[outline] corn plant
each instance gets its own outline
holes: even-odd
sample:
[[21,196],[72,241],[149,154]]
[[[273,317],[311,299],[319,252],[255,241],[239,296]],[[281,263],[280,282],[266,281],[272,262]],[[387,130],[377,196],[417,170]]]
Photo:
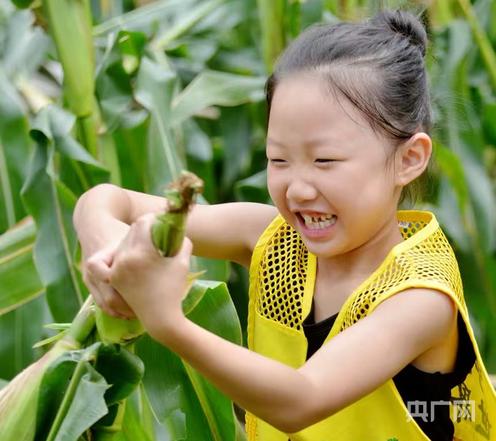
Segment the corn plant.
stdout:
[[[266,188],[264,147],[266,115],[263,99],[263,82],[280,52],[300,31],[314,22],[361,18],[374,13],[382,6],[411,8],[425,19],[431,41],[427,61],[431,78],[435,117],[435,157],[431,190],[420,206],[434,211],[455,248],[460,264],[465,292],[483,356],[491,372],[496,372],[496,203],[495,192],[496,173],[495,90],[496,4],[487,1],[441,0],[426,4],[414,1],[336,0],[160,0],[152,2],[81,0],[0,0],[0,255],[0,378],[11,380],[25,367],[58,351],[73,319],[83,307],[88,294],[80,275],[80,254],[71,219],[76,198],[97,183],[110,182],[156,195],[186,167],[202,177],[205,184],[203,204],[239,200],[270,202]],[[134,386],[123,404],[108,399],[114,378],[92,372],[119,359],[111,344],[72,348],[71,361],[59,354],[45,381],[68,385],[68,376],[78,367],[95,392],[100,417],[86,420],[96,439],[233,439],[243,435],[229,401],[173,354],[144,335],[136,341],[128,361],[140,359],[146,368],[143,379],[130,381]],[[207,270],[205,277],[193,285],[191,319],[232,341],[241,342],[241,331],[246,321],[247,273],[235,265],[195,258],[194,271]],[[60,387],[58,393],[46,398],[51,407],[59,409],[68,388]],[[63,336],[41,326],[54,321]],[[79,409],[64,405],[64,421]],[[39,414],[37,418],[53,422],[56,415]],[[46,361],[34,365],[36,370],[47,370]],[[49,343],[30,349],[37,341],[48,339]],[[37,390],[50,390],[42,381]],[[229,284],[233,303],[224,282]]]

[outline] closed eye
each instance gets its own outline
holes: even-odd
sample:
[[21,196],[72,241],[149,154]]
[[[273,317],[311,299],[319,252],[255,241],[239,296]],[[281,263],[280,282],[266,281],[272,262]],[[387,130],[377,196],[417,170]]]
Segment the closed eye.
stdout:
[[269,161],[272,163],[285,163],[286,161],[282,159],[270,159],[269,157]]
[[329,159],[319,158],[315,160],[315,162],[320,163],[326,163],[335,162],[338,160],[334,159]]

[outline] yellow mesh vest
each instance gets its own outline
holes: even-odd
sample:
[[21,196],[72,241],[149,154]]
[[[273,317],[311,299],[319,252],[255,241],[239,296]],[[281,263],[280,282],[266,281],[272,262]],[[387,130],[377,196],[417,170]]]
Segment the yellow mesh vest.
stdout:
[[[485,370],[469,320],[457,263],[453,251],[432,213],[417,211],[398,211],[399,227],[405,241],[393,248],[377,270],[350,295],[342,307],[326,341],[372,312],[382,301],[403,290],[415,287],[433,288],[449,295],[455,301],[464,320],[476,354],[476,363],[463,383],[452,389],[453,402],[450,406],[450,414],[455,427],[455,440],[472,441],[496,441],[496,395]],[[307,344],[301,325],[311,308],[316,269],[316,257],[307,251],[298,233],[287,224],[280,215],[265,230],[255,247],[250,268],[250,294],[248,324],[248,345],[251,350],[296,368],[305,363]],[[406,441],[429,440],[411,417],[392,380],[388,381],[371,393],[326,419],[294,434],[285,434],[247,412],[246,427],[249,441],[333,441]],[[420,411],[409,407],[412,413]]]

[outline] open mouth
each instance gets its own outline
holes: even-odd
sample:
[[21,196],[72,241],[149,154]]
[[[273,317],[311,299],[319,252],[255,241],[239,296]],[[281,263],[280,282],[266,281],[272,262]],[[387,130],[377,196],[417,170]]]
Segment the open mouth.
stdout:
[[335,224],[337,220],[337,216],[332,214],[315,216],[310,215],[302,213],[296,213],[300,221],[307,229],[312,230],[323,230],[328,228]]

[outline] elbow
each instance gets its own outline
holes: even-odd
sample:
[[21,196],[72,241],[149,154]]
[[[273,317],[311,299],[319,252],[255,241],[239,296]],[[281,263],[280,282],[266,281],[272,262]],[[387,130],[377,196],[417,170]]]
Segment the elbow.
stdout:
[[280,431],[288,435],[296,433],[301,431],[305,429],[309,425],[302,423],[304,422],[296,420],[293,420],[289,421],[281,421],[280,424],[274,425],[275,428]]
[[269,423],[278,430],[289,435],[299,432],[316,423],[335,414],[332,410],[321,408],[316,401],[318,401],[315,395],[315,401],[311,398],[307,397],[306,402],[294,406],[290,409],[286,408],[275,417]]
[[83,210],[84,212],[84,207],[88,199],[92,199],[92,198],[105,192],[114,191],[117,186],[107,183],[103,183],[95,186],[91,188],[82,194],[78,199],[74,208],[72,220],[73,220],[73,224],[77,231],[82,215]]
[[94,197],[96,195],[100,195],[103,193],[115,192],[115,191],[120,188],[115,185],[108,183],[101,183],[92,187],[83,193],[79,198],[77,203],[78,205],[80,201],[84,201],[85,199]]
[[313,424],[308,419],[304,418],[300,415],[284,415],[279,418],[275,418],[269,422],[273,427],[282,432],[286,434],[293,434],[301,431]]

